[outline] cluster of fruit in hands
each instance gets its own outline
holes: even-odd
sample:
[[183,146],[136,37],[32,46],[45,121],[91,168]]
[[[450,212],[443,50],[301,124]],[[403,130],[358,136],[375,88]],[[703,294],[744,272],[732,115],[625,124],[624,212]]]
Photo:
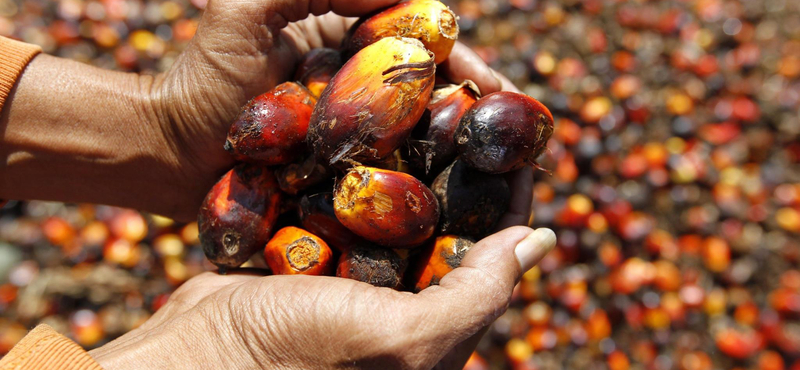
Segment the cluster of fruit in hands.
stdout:
[[286,82],[246,104],[229,131],[225,148],[240,164],[223,176],[206,197],[199,214],[200,239],[207,258],[223,270],[240,266],[261,249],[273,274],[333,275],[360,280],[378,286],[418,291],[438,282],[445,274],[457,267],[474,241],[489,234],[509,206],[511,192],[503,174],[534,163],[553,131],[553,116],[541,103],[525,95],[500,91],[483,97],[471,80],[458,85],[436,86],[436,65],[447,59],[458,35],[457,19],[448,7],[436,0],[411,0],[356,22],[344,42],[342,51],[316,48],[306,55],[296,73],[297,82]]

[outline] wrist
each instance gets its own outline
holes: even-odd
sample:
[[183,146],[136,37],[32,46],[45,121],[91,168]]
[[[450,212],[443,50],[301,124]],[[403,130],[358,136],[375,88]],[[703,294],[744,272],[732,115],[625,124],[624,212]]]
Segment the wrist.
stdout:
[[263,364],[259,364],[253,361],[252,354],[248,353],[234,337],[227,331],[215,326],[195,309],[189,312],[170,317],[156,315],[141,327],[130,332],[101,347],[89,351],[90,356],[106,370],[173,369],[210,369],[223,368],[232,370],[245,369],[264,368]]
[[159,125],[154,121],[147,91],[151,85],[148,78],[134,74],[103,70],[81,63],[40,54],[31,61],[15,85],[0,115],[0,125],[4,132],[0,141],[0,197],[11,199],[34,199],[97,203],[168,212],[168,206],[152,207],[166,202],[172,194],[161,194],[165,182],[163,176],[170,160],[169,155],[159,151],[159,145],[164,145]]

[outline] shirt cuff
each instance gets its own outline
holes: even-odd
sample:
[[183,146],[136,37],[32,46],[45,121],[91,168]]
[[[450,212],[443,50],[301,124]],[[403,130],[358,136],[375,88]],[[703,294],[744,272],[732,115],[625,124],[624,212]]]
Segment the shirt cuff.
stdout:
[[8,354],[0,360],[0,370],[49,370],[53,369],[68,370],[104,370],[89,354],[76,343],[61,335],[47,325],[41,324],[28,333],[18,344],[14,346]]
[[40,46],[25,43],[0,36],[0,112],[6,100],[20,75],[27,65],[41,50]]

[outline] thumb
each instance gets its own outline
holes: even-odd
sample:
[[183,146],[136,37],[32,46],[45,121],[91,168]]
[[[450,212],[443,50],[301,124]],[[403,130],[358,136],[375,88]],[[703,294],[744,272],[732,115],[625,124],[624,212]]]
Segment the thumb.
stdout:
[[555,247],[556,237],[553,231],[547,228],[541,228],[534,231],[526,227],[512,227],[481,240],[468,252],[460,266],[442,278],[439,285],[423,290],[418,296],[432,305],[431,311],[447,316],[435,321],[447,327],[433,329],[436,330],[449,331],[456,341],[464,340],[495,320],[507,309],[513,289],[523,273],[533,267],[550,251]]

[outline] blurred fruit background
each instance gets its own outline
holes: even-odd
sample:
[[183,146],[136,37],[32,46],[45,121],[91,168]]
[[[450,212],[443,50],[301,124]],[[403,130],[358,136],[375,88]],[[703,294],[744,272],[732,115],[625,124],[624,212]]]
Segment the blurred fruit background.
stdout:
[[[461,40],[473,47],[483,59],[513,80],[523,91],[547,104],[556,118],[556,131],[541,162],[552,173],[538,172],[532,225],[556,229],[560,245],[537,268],[525,275],[508,312],[494,324],[469,363],[468,369],[672,369],[693,370],[720,369],[799,370],[800,360],[800,2],[792,0],[735,1],[723,0],[624,1],[620,0],[465,0],[447,2],[460,17]],[[36,323],[47,323],[89,349],[103,344],[145,321],[183,281],[208,268],[198,244],[196,224],[178,224],[164,218],[106,206],[11,201],[0,210],[0,353],[5,353]],[[151,73],[167,70],[192,37],[206,0],[0,0],[0,34],[41,45],[46,52],[112,69]]]

